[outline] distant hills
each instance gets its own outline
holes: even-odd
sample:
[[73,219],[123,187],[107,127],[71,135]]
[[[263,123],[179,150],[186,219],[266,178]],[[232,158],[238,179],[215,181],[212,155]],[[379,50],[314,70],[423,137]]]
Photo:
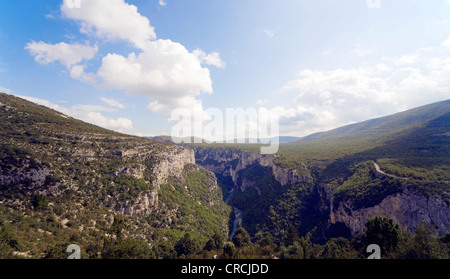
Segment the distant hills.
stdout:
[[369,140],[376,140],[388,136],[394,136],[412,129],[417,129],[426,125],[432,121],[444,117],[450,113],[450,100],[439,102],[423,106],[387,116],[373,119],[362,122],[341,127],[325,132],[316,133],[300,139],[295,142],[318,141],[320,140],[325,141],[354,139],[359,138]]
[[[237,140],[236,138],[235,142],[243,142],[247,143],[252,142],[256,142],[260,143],[262,142],[283,143],[290,143],[295,142],[303,138],[299,137],[287,136],[281,136],[279,137],[275,137],[259,139],[255,139],[249,140],[251,139]],[[167,136],[163,135],[162,136],[148,137],[146,138],[162,141],[169,142],[173,142],[173,140],[171,136]],[[200,142],[205,143],[207,142],[203,139],[191,137],[189,139],[189,137],[184,139],[185,142],[194,142],[195,139]],[[181,139],[177,139],[178,142]]]
[[[357,237],[353,241],[359,242],[357,235],[363,231],[367,220],[376,217],[386,217],[391,219],[407,232],[414,233],[416,228],[423,222],[430,224],[440,236],[450,232],[450,100],[446,100],[395,114],[366,121],[311,135],[293,142],[281,144],[278,152],[274,157],[275,164],[285,170],[289,170],[294,174],[309,178],[306,183],[295,183],[281,190],[272,184],[271,179],[280,177],[280,172],[268,166],[267,162],[255,162],[250,159],[258,156],[251,155],[253,145],[201,145],[217,156],[204,157],[208,152],[202,151],[200,158],[226,183],[230,183],[230,179],[237,182],[236,186],[244,190],[236,192],[230,203],[242,210],[244,218],[243,223],[249,231],[256,232],[256,228],[264,228],[270,232],[293,225],[303,235],[310,233],[318,242],[337,237]],[[229,167],[222,162],[229,161]]]
[[[369,156],[374,159],[386,157],[399,159],[406,158],[426,157],[431,158],[435,157],[442,158],[450,154],[450,99],[416,108],[395,114],[349,125],[328,131],[311,135],[294,142],[283,145],[280,150],[281,155],[287,157],[297,156],[307,160],[314,160],[324,162],[339,158],[357,155],[362,157]],[[414,164],[418,164],[424,160],[418,160]]]
[[[59,112],[13,96],[0,93],[0,258],[67,258],[66,248],[70,243],[82,247],[82,258],[150,258],[155,259],[224,257],[225,247],[234,247],[236,258],[329,258],[333,249],[341,244],[346,258],[365,257],[361,241],[365,241],[364,228],[368,219],[379,216],[392,219],[410,234],[424,221],[435,227],[442,239],[434,239],[437,246],[447,247],[450,222],[450,100],[445,101],[299,138],[293,137],[280,137],[280,150],[275,156],[255,154],[259,149],[257,144],[199,144],[195,149],[173,144],[169,136],[155,137],[151,139],[117,133],[70,117]],[[393,257],[400,258],[422,248],[411,235]],[[245,230],[238,229],[238,238],[227,239],[235,216],[234,212],[242,212],[240,222]],[[301,245],[290,243],[290,238],[297,239]],[[410,257],[425,257],[415,254]]]
[[377,162],[385,172],[394,176],[408,178],[409,187],[413,188],[427,196],[437,195],[450,203],[450,140],[450,99],[387,116],[349,125],[325,132],[311,135],[293,143],[284,144],[280,147],[278,163],[286,168],[300,168],[299,161],[306,163],[312,168],[316,169],[316,176],[318,180],[323,182],[342,181],[355,172],[355,166],[362,162]]

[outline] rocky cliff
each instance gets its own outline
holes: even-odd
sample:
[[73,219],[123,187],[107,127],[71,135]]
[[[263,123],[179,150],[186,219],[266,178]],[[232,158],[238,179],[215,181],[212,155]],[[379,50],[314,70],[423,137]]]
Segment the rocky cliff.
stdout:
[[[406,183],[402,190],[396,193],[387,195],[374,205],[366,207],[355,206],[354,199],[336,199],[332,189],[323,184],[317,184],[310,190],[318,193],[318,205],[319,215],[323,214],[328,215],[328,227],[343,224],[351,236],[363,231],[367,220],[376,217],[385,217],[393,219],[404,231],[414,233],[416,227],[424,221],[434,226],[437,234],[442,235],[450,231],[450,207],[441,199],[435,196],[427,197],[407,188],[407,180],[402,180]],[[226,148],[200,148],[196,147],[195,154],[197,163],[218,176],[230,178],[235,188],[243,192],[253,187],[260,196],[259,186],[252,180],[242,176],[242,171],[255,164],[263,167],[272,174],[281,185],[286,186],[312,181],[311,175],[300,175],[297,171],[282,168],[275,163],[275,155],[262,155],[258,153]],[[387,179],[396,179],[390,175],[377,172],[375,176],[381,176]]]
[[[188,231],[197,238],[202,240],[218,232],[222,232],[224,236],[228,234],[228,219],[230,208],[226,206],[214,175],[195,164],[195,152],[189,148],[110,131],[72,118],[50,109],[16,97],[0,93],[0,231],[3,224],[12,224],[8,230],[22,241],[24,249],[33,257],[41,257],[51,245],[68,241],[83,244],[84,248],[102,243],[105,237],[122,236],[141,240],[150,245],[159,245],[168,240],[173,241]],[[117,217],[122,227],[120,232],[111,230]],[[98,256],[98,246],[91,249],[93,258]]]
[[[4,187],[14,187],[16,193],[32,196],[37,193],[47,196],[59,196],[68,189],[73,189],[82,195],[89,195],[91,191],[97,188],[102,189],[108,189],[106,195],[102,198],[109,202],[119,214],[134,216],[145,217],[152,213],[158,202],[158,193],[162,184],[166,183],[170,177],[181,178],[186,164],[195,164],[195,158],[193,150],[175,145],[157,144],[151,141],[128,136],[92,135],[85,135],[81,136],[68,134],[62,135],[55,135],[57,142],[50,141],[46,144],[22,144],[9,138],[10,149],[26,149],[29,154],[22,157],[16,155],[4,158],[1,162],[0,184]],[[120,176],[133,178],[127,180],[129,185],[122,186],[131,188],[116,191],[115,186],[118,182],[114,179]],[[144,190],[128,195],[137,182],[147,186]],[[5,199],[4,205],[13,201]],[[64,142],[70,142],[70,145],[60,144]],[[45,155],[46,159],[40,157]]]
[[416,227],[423,222],[430,224],[434,227],[439,235],[443,235],[450,230],[450,207],[438,197],[424,197],[406,188],[403,192],[387,196],[378,204],[374,206],[355,210],[351,200],[340,201],[337,206],[333,206],[333,200],[332,196],[326,198],[329,200],[330,224],[335,224],[342,223],[349,229],[352,236],[359,232],[363,231],[367,219],[377,217],[385,217],[390,218],[402,228],[402,230],[412,233],[414,233]]
[[143,164],[132,167],[120,168],[114,172],[114,176],[121,175],[126,175],[134,177],[138,179],[145,179],[144,175],[145,171],[151,173],[151,179],[152,189],[147,192],[142,192],[134,199],[126,200],[124,204],[119,204],[114,208],[121,214],[132,216],[145,217],[149,216],[156,208],[158,204],[158,193],[162,184],[167,183],[169,178],[175,178],[182,179],[186,165],[191,164],[195,164],[195,158],[193,150],[171,145],[173,146],[167,146],[165,150],[161,152],[151,152],[144,149],[139,152],[135,150],[121,151],[122,157],[140,157],[141,162],[152,161],[151,168]]
[[[244,177],[240,177],[241,171],[252,165],[257,165],[267,169],[271,172],[276,180],[283,186],[311,181],[310,175],[306,174],[301,174],[294,170],[285,169],[279,166],[274,162],[276,157],[273,155],[265,155],[255,152],[251,152],[228,148],[201,148],[195,147],[195,155],[197,163],[217,175],[220,175],[224,177],[230,177],[234,185],[242,191],[256,186],[253,181],[249,180]],[[305,172],[307,169],[305,165],[303,165]]]

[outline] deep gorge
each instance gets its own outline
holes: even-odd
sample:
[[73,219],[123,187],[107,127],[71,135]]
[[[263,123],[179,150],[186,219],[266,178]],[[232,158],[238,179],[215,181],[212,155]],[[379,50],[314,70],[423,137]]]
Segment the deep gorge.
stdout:
[[[277,231],[285,230],[289,223],[296,225],[302,235],[313,230],[318,242],[323,242],[333,237],[343,237],[350,238],[363,231],[366,220],[375,216],[392,218],[404,231],[413,233],[416,226],[424,221],[434,226],[439,235],[445,234],[450,228],[450,209],[446,203],[436,197],[426,197],[410,190],[407,184],[398,192],[387,195],[371,204],[364,206],[356,206],[354,199],[338,199],[329,185],[315,181],[305,165],[301,175],[295,170],[284,169],[275,163],[275,156],[227,148],[208,148],[194,147],[196,163],[215,174],[225,196],[234,191],[233,197],[228,196],[227,202],[242,213],[242,225],[253,237],[259,230],[264,230],[276,235]],[[296,216],[283,216],[283,204],[291,202],[288,214]],[[235,216],[230,216],[232,221]],[[272,220],[278,218],[283,220]]]

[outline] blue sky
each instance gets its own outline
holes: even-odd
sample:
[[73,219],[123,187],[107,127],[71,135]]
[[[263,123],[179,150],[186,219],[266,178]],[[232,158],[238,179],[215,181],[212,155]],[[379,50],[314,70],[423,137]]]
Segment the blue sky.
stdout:
[[80,0],[78,9],[76,0],[0,1],[0,91],[18,95],[59,110],[71,116],[108,128],[132,134],[149,136],[170,133],[171,126],[168,120],[172,111],[180,107],[194,108],[201,100],[202,108],[253,108],[264,107],[277,110],[281,117],[281,135],[301,136],[443,100],[450,98],[450,0],[381,0],[373,8],[367,0],[334,1],[328,0],[303,1],[295,0]]

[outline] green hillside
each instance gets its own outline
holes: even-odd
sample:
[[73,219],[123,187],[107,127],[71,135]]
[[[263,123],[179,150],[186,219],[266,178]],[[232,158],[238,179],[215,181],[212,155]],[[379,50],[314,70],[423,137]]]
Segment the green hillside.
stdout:
[[[375,206],[388,196],[400,193],[407,189],[427,198],[436,197],[450,205],[450,101],[447,100],[388,116],[362,122],[325,132],[312,135],[293,143],[281,144],[275,160],[278,165],[287,169],[293,169],[300,173],[305,173],[305,165],[313,180],[307,183],[288,186],[275,195],[264,196],[265,208],[256,206],[256,202],[247,202],[262,199],[255,191],[249,190],[235,195],[244,201],[237,205],[243,211],[247,221],[246,228],[252,233],[256,233],[256,228],[271,232],[274,237],[278,237],[274,232],[287,230],[289,224],[294,225],[302,235],[316,228],[316,237],[324,239],[322,229],[327,226],[329,212],[320,210],[319,205],[323,200],[323,194],[318,195],[317,188],[325,187],[334,198],[335,206],[342,200],[352,204],[354,210]],[[252,152],[258,152],[256,145],[224,145],[216,144],[210,145],[202,144],[202,148],[232,148]],[[259,221],[265,210],[270,212],[263,224]],[[265,174],[260,171],[259,176]],[[250,176],[244,178],[252,180]]]
[[[0,94],[0,258],[68,258],[65,250],[70,243],[81,246],[82,258],[140,258],[161,259],[184,258],[278,258],[282,259],[343,258],[366,258],[366,246],[376,241],[390,244],[383,255],[388,258],[449,258],[450,234],[433,235],[433,227],[418,223],[414,234],[403,231],[389,218],[376,218],[365,220],[364,230],[351,237],[344,225],[331,226],[330,211],[341,202],[350,205],[346,210],[355,211],[377,205],[387,196],[402,192],[407,188],[423,197],[436,197],[450,205],[450,101],[443,102],[313,135],[295,143],[281,144],[274,161],[281,166],[313,179],[283,186],[276,180],[271,168],[253,163],[238,172],[237,185],[246,181],[247,188],[236,192],[228,202],[242,212],[243,227],[236,229],[233,239],[227,239],[234,214],[222,199],[233,186],[223,184],[230,177],[219,177],[192,162],[193,150],[167,142],[131,136],[107,130],[72,118],[50,109],[7,94]],[[258,152],[258,145],[241,145],[199,144],[205,148],[231,148]],[[242,158],[235,158],[223,167],[228,170],[248,155],[238,153]]]
[[370,140],[379,140],[391,136],[400,135],[406,131],[423,126],[426,123],[449,113],[450,108],[450,100],[444,101],[412,109],[392,115],[369,120],[362,122],[342,127],[325,132],[309,136],[299,140],[298,142],[306,142],[324,140],[322,141],[343,140],[353,140],[357,139]]
[[[279,163],[287,167],[296,167],[299,158],[307,163],[314,169],[322,170],[337,160],[349,162],[349,161],[367,159],[374,160],[391,159],[389,163],[396,162],[406,167],[418,167],[442,165],[449,165],[447,160],[450,150],[449,144],[450,138],[448,133],[450,130],[450,100],[445,101],[425,106],[388,116],[350,125],[308,137],[294,143],[281,145]],[[390,166],[383,164],[383,168],[391,170]],[[440,179],[449,180],[446,176]],[[386,163],[386,160],[379,163]]]
[[[191,162],[185,148],[153,140],[117,133],[71,118],[56,111],[13,96],[0,93],[0,258],[68,258],[65,250],[70,243],[81,246],[83,258],[160,258],[176,256],[174,245],[188,231],[195,239],[196,245],[201,246],[214,234],[227,235],[230,208],[223,203],[222,194],[213,175]],[[184,169],[171,170],[162,163],[169,158],[179,160],[179,164],[184,164]]]

